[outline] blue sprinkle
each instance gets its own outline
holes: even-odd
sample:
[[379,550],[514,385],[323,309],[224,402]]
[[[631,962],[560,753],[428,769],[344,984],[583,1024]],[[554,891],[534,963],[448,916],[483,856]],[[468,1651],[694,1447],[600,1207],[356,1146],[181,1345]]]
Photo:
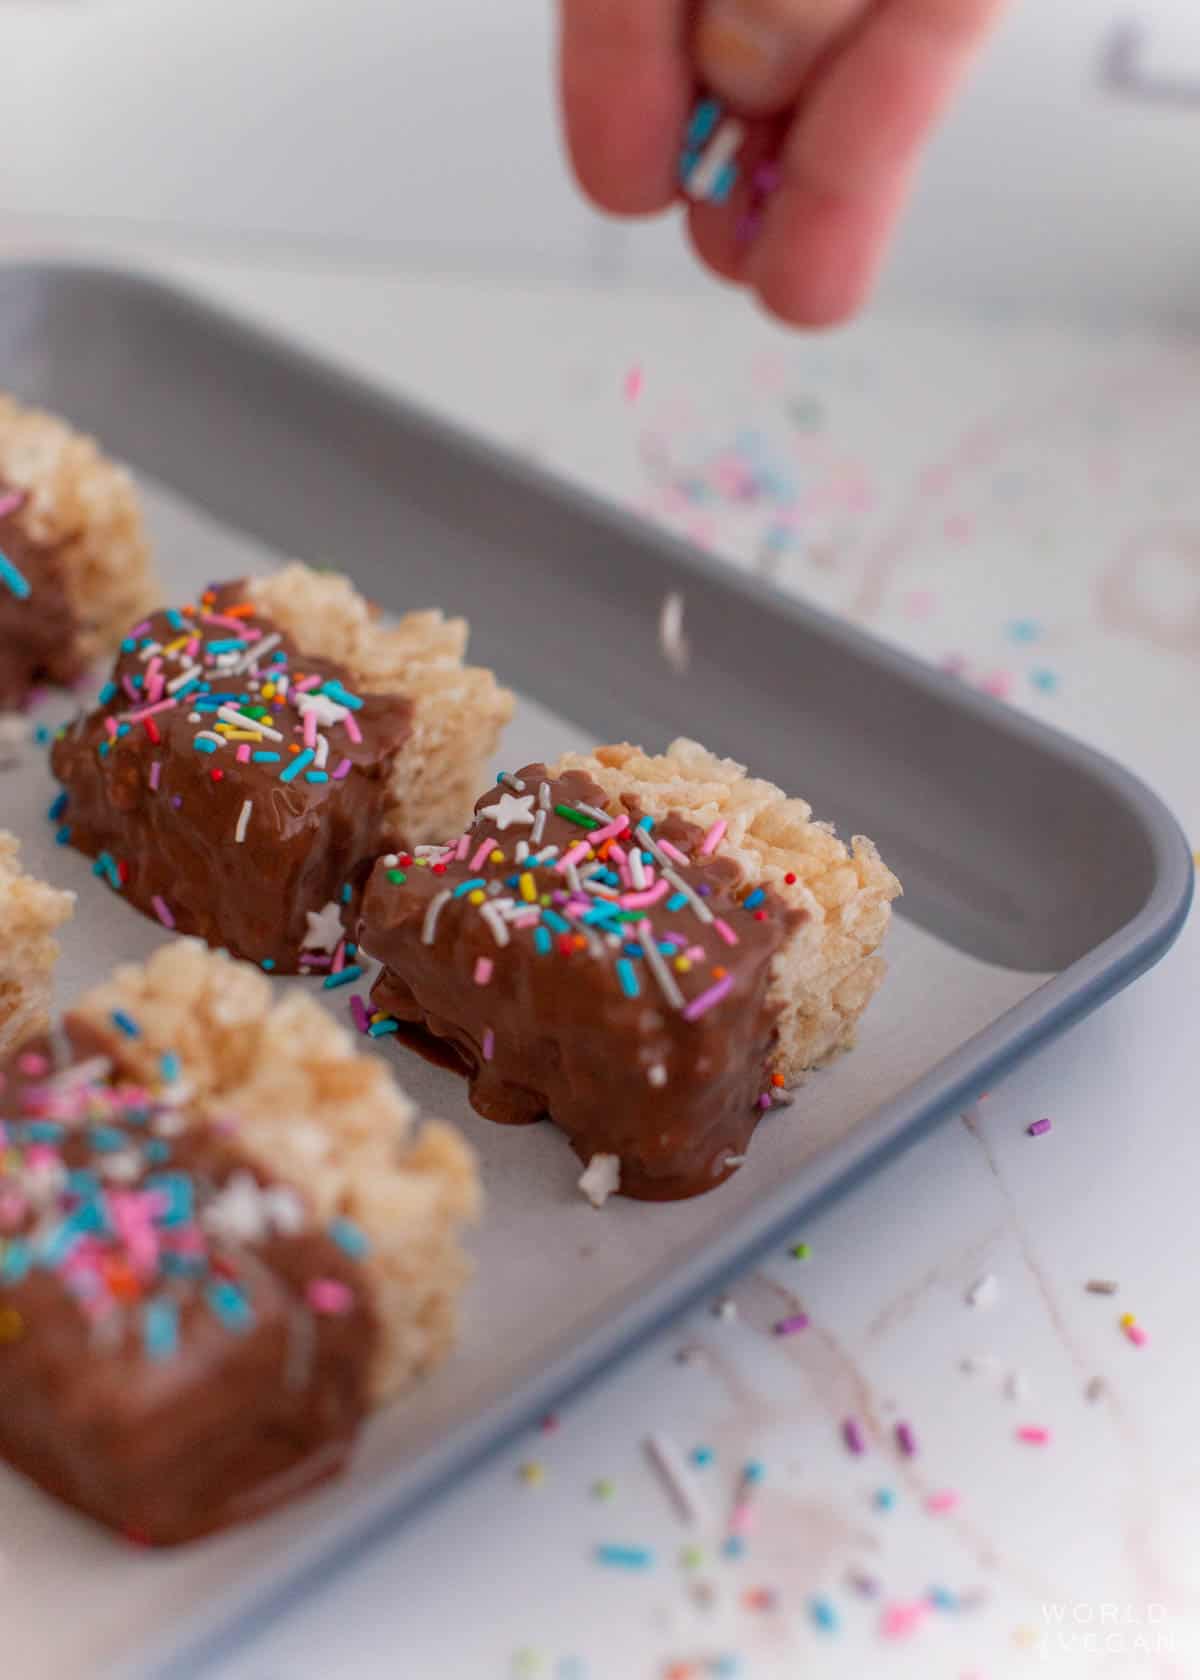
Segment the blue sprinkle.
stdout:
[[452,896],[456,899],[461,897],[473,890],[485,888],[486,884],[485,878],[477,877],[465,881],[455,888]]
[[637,975],[630,961],[622,956],[615,965],[623,993],[629,998],[637,998],[640,994],[640,986]]
[[357,951],[356,943],[348,941],[345,946],[345,954],[350,957],[353,957]]
[[896,1494],[892,1488],[881,1488],[874,1494],[874,1504],[878,1510],[890,1510],[896,1505]]
[[631,1545],[601,1544],[595,1548],[595,1559],[603,1565],[633,1570],[646,1570],[654,1565],[654,1553],[650,1548]]
[[555,911],[549,908],[542,908],[542,921],[556,932],[563,933],[570,933],[570,924],[560,915]]
[[28,599],[32,592],[30,584],[14,563],[0,552],[0,580],[18,600]]
[[49,808],[48,817],[50,821],[57,822],[66,810],[68,802],[68,796],[65,790],[58,795]]
[[63,846],[69,844],[72,832],[70,826],[63,826],[55,833],[55,840],[58,845]]
[[128,723],[123,723],[118,726],[117,733],[117,738],[120,739],[128,735],[131,731],[132,726]]
[[731,161],[721,171],[717,178],[710,195],[711,203],[722,204],[727,201],[738,178],[738,166]]
[[542,955],[548,954],[552,949],[553,942],[549,932],[544,926],[538,926],[534,931],[534,942],[536,951]]
[[388,1018],[368,1026],[368,1035],[374,1038],[390,1035],[398,1032],[399,1026],[396,1020]]
[[765,1475],[765,1469],[761,1462],[756,1460],[749,1460],[743,1468],[743,1477],[746,1482],[753,1485],[761,1483]]
[[681,909],[689,902],[686,894],[682,893],[676,893],[667,899],[665,907],[667,911],[675,912]]
[[35,1120],[28,1123],[25,1130],[26,1137],[30,1142],[41,1143],[57,1143],[63,1138],[63,1127],[56,1122]]
[[97,1196],[100,1192],[101,1186],[96,1174],[88,1169],[77,1168],[67,1171],[66,1186],[70,1194],[82,1199]]
[[1037,668],[1031,674],[1031,679],[1035,687],[1040,691],[1046,693],[1052,693],[1056,691],[1059,685],[1059,679],[1056,673],[1044,668]]
[[930,1589],[927,1595],[928,1601],[934,1608],[945,1611],[956,1611],[959,1607],[959,1597],[946,1588],[938,1586]]
[[147,1356],[154,1361],[172,1357],[178,1349],[178,1308],[174,1302],[166,1298],[158,1298],[145,1303],[142,1312],[142,1335]]
[[361,977],[363,970],[359,965],[349,965],[340,972],[326,976],[323,983],[324,989],[336,989]]
[[95,860],[92,866],[92,872],[94,876],[101,877],[105,875],[112,864],[111,856],[108,852],[102,851]]
[[88,1135],[90,1145],[97,1153],[110,1153],[123,1149],[128,1141],[125,1133],[116,1127],[106,1126],[96,1126],[91,1128]]
[[98,755],[101,759],[109,755],[110,749],[110,741],[106,739],[100,743],[98,750]]
[[827,1598],[815,1598],[810,1601],[809,1609],[812,1621],[817,1628],[825,1632],[836,1632],[840,1623],[837,1613],[832,1603]]
[[169,1143],[165,1139],[157,1138],[152,1138],[147,1140],[143,1146],[143,1153],[147,1161],[151,1164],[158,1165],[165,1164],[170,1158],[171,1152]]
[[747,909],[753,909],[759,906],[765,899],[765,891],[760,887],[751,892],[743,901],[743,907]]
[[260,965],[264,971],[269,972],[273,971],[276,967],[276,963],[275,959],[268,958],[262,960]]
[[157,1223],[165,1226],[189,1222],[193,1216],[194,1196],[192,1180],[182,1172],[149,1175],[142,1186],[147,1190],[159,1193],[165,1199],[165,1207],[155,1217]]
[[251,753],[251,761],[255,763],[269,763],[278,762],[281,756],[279,753],[267,750],[259,750]]
[[698,1446],[692,1450],[690,1457],[692,1463],[698,1466],[705,1466],[714,1462],[715,1456],[714,1450],[708,1446]]
[[127,1036],[135,1039],[141,1036],[141,1030],[137,1022],[125,1011],[118,1009],[111,1012],[111,1018],[114,1025]]
[[206,1263],[200,1257],[163,1250],[159,1256],[159,1268],[165,1276],[193,1278],[202,1276],[206,1269]]
[[36,1264],[47,1269],[57,1269],[66,1259],[81,1239],[83,1232],[74,1224],[72,1215],[52,1229],[37,1243]]
[[331,1239],[351,1258],[360,1259],[368,1254],[370,1245],[365,1233],[352,1221],[344,1217],[337,1217],[328,1228]]
[[347,904],[351,902],[353,895],[353,887],[349,884],[344,884],[341,889],[340,894],[341,903]]
[[310,770],[305,773],[305,781],[310,784],[320,784],[329,782],[329,776],[327,772],[323,770]]
[[331,679],[323,685],[321,692],[327,695],[338,704],[343,705],[352,710],[361,710],[364,704],[362,699],[348,692],[338,681]]
[[171,1050],[163,1053],[160,1059],[159,1068],[162,1079],[167,1083],[174,1083],[180,1078],[181,1064],[178,1055]]
[[516,890],[519,886],[519,874],[514,874],[505,878],[505,885]]
[[315,759],[315,752],[311,749],[305,749],[295,757],[280,775],[279,780],[286,784],[290,783]]
[[125,654],[129,654],[135,652],[137,646],[136,641],[132,638],[127,637],[120,643],[120,651]]
[[210,1306],[216,1315],[228,1329],[237,1332],[248,1330],[254,1322],[253,1310],[244,1292],[237,1284],[225,1279],[216,1279],[207,1286],[205,1293]]
[[196,750],[208,754],[213,754],[218,750],[216,743],[208,740],[197,737],[193,739],[193,745]]
[[49,743],[52,737],[49,729],[44,725],[38,725],[34,731],[34,742],[40,745],[45,745]]
[[169,626],[178,631],[188,630],[192,628],[178,611],[172,608],[167,610],[165,615]]
[[[654,819],[649,816],[643,816],[636,825],[635,831],[644,831],[648,833],[654,828]],[[653,861],[652,856],[644,853],[643,856],[647,862]]]
[[115,698],[118,692],[116,685],[110,681],[106,683],[99,693],[98,700],[98,704],[102,706],[107,705],[111,700]]
[[0,1281],[11,1284],[20,1283],[29,1272],[32,1262],[32,1254],[28,1242],[18,1238],[13,1238],[4,1246],[3,1259],[0,1263]]
[[213,654],[243,650],[248,645],[243,638],[229,638],[217,641],[212,641],[207,644],[207,652]]
[[740,1535],[730,1535],[723,1541],[721,1549],[723,1554],[727,1557],[735,1559],[743,1556],[745,1551],[745,1541]]

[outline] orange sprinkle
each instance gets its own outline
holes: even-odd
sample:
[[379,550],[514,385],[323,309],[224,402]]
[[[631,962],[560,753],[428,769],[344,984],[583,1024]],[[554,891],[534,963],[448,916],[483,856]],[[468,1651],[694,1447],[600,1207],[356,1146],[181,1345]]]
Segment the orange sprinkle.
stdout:
[[299,744],[294,743],[289,744],[289,751],[293,754],[298,754],[300,750]]
[[574,949],[582,951],[587,948],[587,942],[586,937],[580,934],[576,934],[573,938],[572,942]]
[[711,971],[713,978],[718,980],[724,978],[727,973],[726,968],[720,965],[715,965]]
[[141,1293],[140,1284],[135,1274],[129,1266],[122,1261],[114,1259],[106,1262],[103,1269],[106,1281],[111,1292],[119,1299],[127,1301],[137,1300]]
[[777,1088],[782,1088],[785,1084],[785,1078],[781,1073],[776,1073],[771,1076],[771,1084]]
[[252,616],[255,610],[253,602],[245,601],[222,609],[222,616],[233,618],[242,618]]

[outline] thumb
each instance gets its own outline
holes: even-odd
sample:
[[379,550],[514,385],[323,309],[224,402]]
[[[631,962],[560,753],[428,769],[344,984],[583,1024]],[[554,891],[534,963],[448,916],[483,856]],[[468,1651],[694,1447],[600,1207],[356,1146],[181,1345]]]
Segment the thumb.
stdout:
[[702,78],[712,91],[745,113],[764,113],[785,108],[796,99],[814,62],[869,9],[870,0],[702,0],[696,30],[696,56]]

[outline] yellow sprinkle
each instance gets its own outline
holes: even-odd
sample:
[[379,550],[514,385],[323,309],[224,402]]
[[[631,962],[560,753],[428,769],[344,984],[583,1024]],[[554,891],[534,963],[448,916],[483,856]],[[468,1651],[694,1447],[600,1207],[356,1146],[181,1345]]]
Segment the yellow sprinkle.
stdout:
[[495,849],[489,855],[489,861],[495,864],[499,864],[505,862],[505,855],[503,851],[499,849]]
[[15,1308],[7,1307],[0,1310],[0,1344],[14,1341],[22,1335],[24,1328],[24,1323],[20,1313]]
[[476,889],[471,892],[468,896],[468,902],[472,905],[479,905],[484,903],[486,899],[486,895],[482,890]]
[[704,1554],[700,1547],[693,1545],[689,1545],[682,1548],[679,1557],[680,1565],[687,1569],[695,1569],[701,1567],[704,1561]]
[[610,1479],[604,1478],[595,1482],[592,1487],[592,1493],[595,1498],[606,1501],[611,1499],[615,1494],[615,1483]]
[[522,873],[519,879],[519,888],[522,898],[528,903],[536,903],[538,897],[534,879],[531,873],[527,871]]
[[163,648],[163,654],[168,656],[173,654],[186,646],[192,638],[192,634],[190,632]]
[[1135,1325],[1136,1321],[1134,1314],[1130,1312],[1125,1312],[1120,1319],[1120,1324],[1122,1328],[1127,1329]]
[[543,893],[539,899],[539,904],[545,909],[551,905],[551,895],[547,893]]
[[539,1486],[544,1482],[545,1474],[543,1466],[536,1462],[529,1462],[522,1465],[519,1470],[520,1479],[526,1484],[532,1486]]
[[253,741],[260,742],[265,738],[260,732],[235,729],[231,725],[217,725],[219,732],[232,741]]
[[264,684],[261,689],[261,697],[265,700],[270,700],[274,698],[276,693],[276,689],[273,682]]
[[678,973],[686,973],[691,970],[692,964],[688,957],[681,956],[676,958],[673,965]]
[[419,857],[414,860],[415,866],[419,868],[424,867],[428,867],[428,859],[424,857]]

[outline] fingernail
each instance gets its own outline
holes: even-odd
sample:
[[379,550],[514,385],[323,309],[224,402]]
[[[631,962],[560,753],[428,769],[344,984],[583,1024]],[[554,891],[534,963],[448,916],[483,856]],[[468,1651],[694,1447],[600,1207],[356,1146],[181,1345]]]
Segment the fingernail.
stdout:
[[795,54],[795,38],[788,31],[748,10],[741,0],[708,0],[701,14],[696,37],[696,49],[702,74],[712,87],[733,102],[752,106],[774,97],[782,74]]

